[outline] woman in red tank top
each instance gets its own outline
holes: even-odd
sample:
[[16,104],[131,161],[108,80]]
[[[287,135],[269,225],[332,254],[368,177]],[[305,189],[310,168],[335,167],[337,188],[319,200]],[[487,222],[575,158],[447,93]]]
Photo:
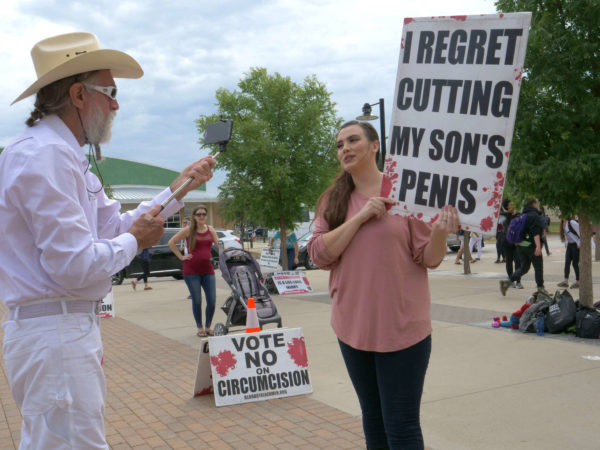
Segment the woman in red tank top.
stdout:
[[[191,223],[173,236],[168,243],[173,252],[183,263],[183,276],[192,297],[192,308],[197,328],[197,336],[204,337],[213,335],[211,324],[215,309],[216,299],[216,282],[214,270],[211,261],[211,245],[218,245],[218,238],[214,228],[206,224],[207,212],[207,206],[199,205],[193,210]],[[188,251],[185,255],[181,253],[176,244],[185,237]],[[203,327],[202,302],[202,289],[206,297],[205,323]]]

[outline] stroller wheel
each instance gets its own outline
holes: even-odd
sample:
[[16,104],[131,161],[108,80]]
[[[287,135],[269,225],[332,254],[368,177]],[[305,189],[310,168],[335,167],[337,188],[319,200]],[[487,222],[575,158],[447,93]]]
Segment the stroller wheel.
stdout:
[[227,335],[228,331],[228,329],[225,325],[221,323],[217,323],[215,326],[213,332],[215,337],[216,336],[220,336]]

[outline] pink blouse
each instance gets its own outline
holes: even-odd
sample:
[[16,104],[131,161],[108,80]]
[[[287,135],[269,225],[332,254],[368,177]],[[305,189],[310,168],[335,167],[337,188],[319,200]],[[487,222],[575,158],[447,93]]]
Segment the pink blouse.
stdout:
[[[430,303],[427,269],[423,262],[424,249],[430,239],[431,226],[419,220],[401,216],[386,215],[380,219],[371,219],[361,226],[340,257],[336,259],[330,256],[321,236],[329,231],[328,224],[320,214],[316,217],[313,235],[308,245],[309,254],[314,262],[323,269],[330,270],[329,293],[333,300],[331,324],[336,335],[341,341],[354,348],[365,351],[388,352],[405,349],[421,341],[431,334]],[[356,215],[370,198],[355,191],[350,196],[346,220]]]

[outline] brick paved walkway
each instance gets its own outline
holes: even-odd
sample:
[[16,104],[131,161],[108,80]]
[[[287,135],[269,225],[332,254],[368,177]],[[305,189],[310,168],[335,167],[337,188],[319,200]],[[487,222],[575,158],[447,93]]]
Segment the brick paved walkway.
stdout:
[[[306,396],[301,396],[216,408],[213,396],[191,398],[198,352],[190,347],[142,328],[122,319],[115,318],[102,320],[102,332],[104,344],[104,365],[108,390],[106,417],[106,432],[109,445],[114,449],[139,449],[162,448],[189,449],[222,449],[239,448],[262,449],[333,448],[346,449],[365,448],[361,420]],[[18,449],[21,420],[20,413],[11,396],[5,375],[3,363],[0,358],[0,449]],[[4,307],[0,302],[0,312],[4,313]]]

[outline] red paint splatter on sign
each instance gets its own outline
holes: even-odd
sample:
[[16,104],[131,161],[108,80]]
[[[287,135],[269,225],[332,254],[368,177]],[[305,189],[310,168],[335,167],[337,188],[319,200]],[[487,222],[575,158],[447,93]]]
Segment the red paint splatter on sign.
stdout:
[[200,392],[195,393],[194,397],[195,396],[196,397],[210,394],[212,391],[212,386],[211,386],[203,388]]
[[518,85],[520,86],[521,85],[523,69],[521,68],[516,68],[514,69],[515,75],[515,80],[518,81]]
[[226,350],[221,352],[216,356],[212,356],[210,359],[211,364],[215,367],[215,369],[220,376],[226,376],[229,370],[235,368],[237,361],[234,354],[230,350]]
[[[496,176],[496,180],[493,185],[493,187],[485,187],[482,189],[484,192],[491,191],[491,194],[487,202],[487,206],[493,207],[495,212],[493,216],[498,217],[498,213],[502,199],[502,193],[505,180],[504,174],[500,171],[497,171]],[[489,217],[482,220],[481,224],[482,230],[487,231],[483,228],[483,224],[487,219],[492,220],[491,217]],[[486,227],[488,225],[486,221]],[[490,229],[492,225],[489,225]]]
[[466,21],[467,16],[465,15],[456,15],[454,16],[450,16],[452,19],[460,21]]
[[493,222],[492,218],[488,216],[488,217],[485,218],[481,220],[480,225],[482,231],[487,231],[491,230],[492,226],[493,226]]
[[407,25],[414,21],[414,19],[412,18],[404,18],[404,25]]
[[499,17],[502,19],[503,17],[504,19],[504,13],[500,13]]
[[[380,194],[381,197],[388,197],[392,190],[392,182],[390,178],[387,174],[384,174],[381,187]],[[393,205],[391,204],[386,204],[386,210],[387,210],[391,209]],[[394,177],[397,177],[398,174],[394,174]]]
[[287,343],[288,349],[288,353],[296,365],[302,367],[308,367],[308,359],[304,340],[304,336],[300,338],[294,338],[289,342]]

